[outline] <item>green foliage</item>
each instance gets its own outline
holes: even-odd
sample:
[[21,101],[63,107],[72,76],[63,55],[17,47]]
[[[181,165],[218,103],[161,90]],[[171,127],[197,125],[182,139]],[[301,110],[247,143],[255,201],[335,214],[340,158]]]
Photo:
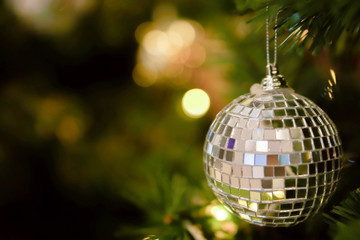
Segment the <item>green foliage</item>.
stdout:
[[[198,1],[170,0],[101,0],[75,15],[70,4],[52,11],[50,1],[37,1],[45,15],[31,9],[15,3],[21,11],[17,12],[8,7],[8,3],[0,4],[0,23],[4,32],[0,46],[2,53],[0,100],[2,112],[0,116],[0,174],[4,180],[1,189],[2,214],[7,221],[0,233],[0,239],[23,239],[36,232],[36,239],[54,235],[61,239],[113,239],[115,230],[117,239],[202,239],[195,236],[203,235],[207,239],[318,239],[326,234],[328,228],[320,214],[293,228],[277,229],[252,226],[230,214],[225,221],[218,220],[212,209],[220,206],[206,182],[202,162],[202,150],[205,134],[216,113],[234,98],[249,91],[251,85],[260,81],[265,74],[265,36],[266,0]],[[291,51],[285,56],[283,47],[279,52],[279,64],[290,85],[298,92],[317,102],[334,119],[344,144],[344,151],[359,157],[360,72],[356,69],[360,59],[352,58],[360,50],[358,37],[359,1],[314,0],[310,1],[276,0],[270,2],[271,23],[279,8],[280,36]],[[140,42],[136,42],[134,34],[140,28],[167,14],[175,20],[188,20],[200,27],[198,44],[205,49],[206,61],[179,81],[164,78],[148,88],[137,87],[132,79]],[[188,119],[181,110],[181,97],[190,88],[204,88],[212,98],[210,112],[201,119]],[[338,231],[331,236],[356,236],[359,225],[359,202],[351,200],[347,205],[333,209],[339,213],[333,222]],[[345,195],[358,184],[359,163],[342,180],[347,186],[339,188],[338,196]],[[305,53],[310,48],[314,53],[325,48],[333,54],[341,54],[343,58],[331,64],[326,53],[317,58],[307,55],[300,57],[295,52]],[[338,81],[336,85],[327,86],[330,75],[329,69],[335,70]],[[327,87],[334,89],[333,101],[321,97]],[[61,27],[45,24],[70,22],[67,31],[61,31]],[[189,58],[189,52],[187,47],[178,59]],[[247,16],[237,16],[234,12],[234,1],[239,12]],[[185,65],[178,70],[187,73],[189,66]],[[44,31],[45,25],[53,31]]]
[[336,240],[341,240],[345,239],[350,240],[355,240],[359,239],[360,233],[360,219],[358,219],[353,221],[352,220],[349,224],[345,224],[339,223],[338,226],[338,231],[336,234],[333,239]]
[[350,193],[349,197],[342,201],[339,206],[335,206],[330,212],[337,216],[337,218],[332,217],[328,215],[325,215],[334,222],[338,222],[351,221],[356,219],[360,219],[360,190],[358,189]]
[[[336,0],[299,1],[287,0],[276,0],[270,2],[270,9],[280,9],[279,18],[279,25],[283,33],[289,36],[287,40],[289,48],[296,48],[301,54],[305,50],[310,50],[313,54],[317,54],[326,47],[334,53],[338,54],[344,52],[351,54],[359,53],[360,45],[358,40],[360,37],[359,25],[360,19],[360,1],[344,0],[340,1]],[[256,1],[236,0],[237,9],[242,13],[253,11],[257,12],[261,14],[262,7],[266,6],[266,1]],[[273,12],[271,12],[270,16],[273,16]]]
[[266,6],[266,1],[262,0],[234,0],[236,4],[237,9],[242,13],[242,14],[247,12],[259,10],[259,9],[264,8],[265,4]]
[[349,197],[348,197],[340,203],[340,205],[334,207],[331,211],[332,215],[324,214],[334,225],[333,233],[333,239],[337,240],[344,239],[354,240],[359,238],[360,232],[360,191],[359,189],[350,193]]
[[[152,239],[157,239],[158,236],[161,239],[190,239],[191,234],[188,229],[188,227],[197,212],[209,202],[205,192],[190,184],[186,177],[173,172],[165,160],[166,155],[162,154],[158,154],[146,159],[148,160],[138,171],[141,178],[135,179],[128,181],[122,194],[125,199],[134,204],[145,214],[145,223],[140,227],[139,225],[135,226],[127,225],[121,227],[116,234],[119,238],[127,239],[137,237],[143,237],[147,236]],[[202,222],[202,219],[197,219],[198,224]],[[148,236],[150,234],[154,234],[155,237]],[[201,217],[205,220],[207,218]]]

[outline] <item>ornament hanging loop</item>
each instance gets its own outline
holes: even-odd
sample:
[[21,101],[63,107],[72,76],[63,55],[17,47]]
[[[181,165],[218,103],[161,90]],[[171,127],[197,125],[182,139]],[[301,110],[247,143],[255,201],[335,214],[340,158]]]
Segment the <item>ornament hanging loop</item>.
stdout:
[[[270,51],[269,28],[269,24],[270,19],[269,14],[269,6],[267,3],[266,10],[267,14],[266,23],[266,49],[267,65],[270,65]],[[278,31],[277,26],[279,11],[278,11],[275,18],[274,38],[274,60],[272,64],[276,66],[277,64],[277,41]]]
[[270,43],[269,36],[269,5],[267,5],[266,8],[268,15],[266,19],[266,56],[267,60],[266,71],[266,76],[262,81],[261,83],[263,90],[270,90],[280,88],[287,87],[287,84],[285,78],[281,75],[279,74],[277,66],[277,34],[278,36],[277,29],[277,25],[279,10],[277,13],[275,18],[274,49],[274,59],[273,63],[270,63],[270,52],[269,41]]
[[268,64],[266,68],[267,72],[267,73],[266,77],[262,79],[261,85],[263,90],[265,91],[267,90],[271,90],[281,88],[288,88],[287,83],[283,75],[279,75],[277,67],[273,64]]
[[272,64],[268,64],[266,67],[266,72],[267,76],[271,76],[280,74],[278,72],[277,66],[273,63]]

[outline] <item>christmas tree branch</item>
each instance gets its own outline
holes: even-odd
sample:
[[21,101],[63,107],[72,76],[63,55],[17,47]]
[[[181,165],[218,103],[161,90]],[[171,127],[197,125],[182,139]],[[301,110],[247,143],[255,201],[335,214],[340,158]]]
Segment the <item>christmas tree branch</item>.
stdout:
[[192,224],[189,220],[185,220],[184,222],[184,226],[191,236],[196,240],[206,240],[206,239],[203,234],[201,230],[197,227]]
[[[352,54],[357,54],[360,50],[360,45],[358,40],[360,39],[360,1],[345,0],[341,1],[333,0],[301,1],[285,0],[276,0],[272,1],[264,0],[235,0],[237,8],[240,14],[252,12],[258,15],[263,15],[266,4],[270,4],[270,16],[274,16],[274,12],[281,9],[279,16],[279,25],[284,35],[288,35],[286,43],[290,45],[295,44],[297,49],[301,52],[308,50],[315,54],[319,53],[323,48],[327,48],[333,52],[338,52],[342,49],[352,48]],[[353,46],[348,46],[349,41]],[[342,47],[346,44],[346,48]]]

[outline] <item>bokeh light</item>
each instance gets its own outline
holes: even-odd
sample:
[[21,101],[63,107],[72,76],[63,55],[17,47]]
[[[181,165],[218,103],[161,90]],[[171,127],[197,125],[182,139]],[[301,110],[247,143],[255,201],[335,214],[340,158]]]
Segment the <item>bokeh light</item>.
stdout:
[[196,35],[196,33],[194,27],[188,22],[184,20],[177,20],[171,24],[168,30],[168,32],[174,36],[174,35],[180,38],[183,46],[187,46],[193,43],[195,39]]
[[[0,151],[1,173],[6,180],[2,187],[2,214],[7,220],[0,235],[0,239],[23,239],[32,235],[55,235],[63,239],[71,239],[80,232],[84,239],[99,238],[140,239],[155,240],[177,235],[197,239],[184,225],[187,220],[208,239],[222,239],[249,238],[256,232],[254,239],[260,236],[257,231],[235,216],[221,204],[204,184],[206,180],[202,174],[203,164],[201,160],[203,137],[211,119],[232,99],[248,91],[251,84],[260,82],[264,71],[264,35],[262,21],[247,22],[256,14],[234,15],[235,5],[225,1],[201,2],[172,1],[110,0],[6,0],[0,5],[2,29],[2,85],[0,97],[2,106]],[[335,121],[344,122],[340,128],[355,160],[357,141],[348,137],[359,130],[357,117],[347,117],[348,110],[345,105],[353,108],[359,71],[348,71],[347,65],[327,60],[333,56],[344,61],[338,54],[345,49],[347,54],[354,53],[342,37],[334,55],[321,52],[319,57],[314,58],[308,55],[303,59],[290,52],[283,56],[279,52],[279,58],[289,60],[282,66],[289,76],[295,76],[293,84],[300,78],[303,93],[323,104],[325,110],[335,116]],[[239,205],[251,211],[262,208],[261,204],[239,199]],[[194,93],[187,102],[184,93],[197,87],[205,97],[205,103]],[[286,193],[270,191],[264,198],[286,198]],[[318,86],[327,99],[332,96],[342,101],[325,101],[319,98]],[[325,80],[317,85],[308,77]],[[279,30],[279,40],[288,35]],[[352,58],[350,62],[359,65],[360,61]],[[260,234],[269,240],[269,234]],[[336,86],[336,76],[340,81]]]
[[330,69],[330,73],[333,81],[334,83],[335,85],[336,83],[336,75],[334,70],[332,69]]
[[148,236],[142,239],[145,240],[159,240],[159,238],[154,235],[149,235],[151,236]]
[[198,118],[204,115],[208,110],[210,106],[210,99],[207,93],[204,91],[200,89],[191,89],[185,93],[182,99],[182,108],[185,114],[190,117],[193,118]]
[[146,34],[143,40],[143,46],[145,50],[146,51],[150,54],[155,55],[167,55],[171,53],[170,43],[167,35],[165,32],[158,30],[152,30]]
[[214,206],[211,208],[211,212],[214,217],[219,221],[223,221],[229,218],[229,214],[226,210],[226,209],[220,206]]
[[137,63],[133,73],[134,82],[138,85],[144,87],[150,86],[162,80],[177,85],[183,84],[190,80],[194,80],[194,71],[200,68],[205,61],[207,56],[206,51],[206,41],[203,27],[198,23],[192,20],[179,19],[176,13],[176,9],[170,4],[160,5],[154,9],[154,21],[140,24],[135,31],[135,37],[139,44],[139,48],[137,56]]
[[334,88],[337,83],[336,77],[336,73],[335,73],[334,69],[330,68],[330,75],[331,77],[332,78],[328,79],[328,84],[325,88],[325,91],[323,95],[327,95],[330,100],[333,100],[334,96]]
[[52,0],[7,0],[6,3],[23,22],[26,25],[42,33],[59,34],[69,31],[74,27],[79,17],[93,8],[95,4],[95,0],[62,0],[58,1]]
[[134,69],[133,72],[133,79],[136,84],[142,87],[148,87],[154,84],[156,81],[158,77],[158,73],[157,72],[145,67],[141,64],[137,64]]

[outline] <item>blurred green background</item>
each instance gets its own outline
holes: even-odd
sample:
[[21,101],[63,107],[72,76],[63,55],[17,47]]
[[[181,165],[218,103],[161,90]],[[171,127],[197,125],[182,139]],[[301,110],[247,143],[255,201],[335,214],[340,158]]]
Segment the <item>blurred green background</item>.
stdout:
[[[255,14],[238,15],[234,1],[176,0],[171,1],[149,0],[8,0],[0,2],[0,177],[0,239],[144,239],[195,239],[199,232],[208,239],[328,239],[332,236],[331,229],[320,214],[305,223],[290,229],[271,229],[251,226],[233,217],[218,204],[207,185],[202,167],[202,146],[208,127],[218,111],[234,98],[249,91],[252,84],[259,83],[265,74],[265,30],[263,21],[248,22]],[[345,198],[348,192],[359,186],[358,170],[360,121],[360,59],[345,40],[337,44],[337,50],[331,54],[325,49],[316,56],[291,49],[285,44],[279,51],[279,66],[289,83],[297,92],[310,98],[326,111],[336,124],[343,142],[347,167],[338,193],[325,209]],[[185,102],[184,94],[191,89],[202,89],[201,93],[192,91]],[[284,30],[279,39],[284,40],[288,34]]]

